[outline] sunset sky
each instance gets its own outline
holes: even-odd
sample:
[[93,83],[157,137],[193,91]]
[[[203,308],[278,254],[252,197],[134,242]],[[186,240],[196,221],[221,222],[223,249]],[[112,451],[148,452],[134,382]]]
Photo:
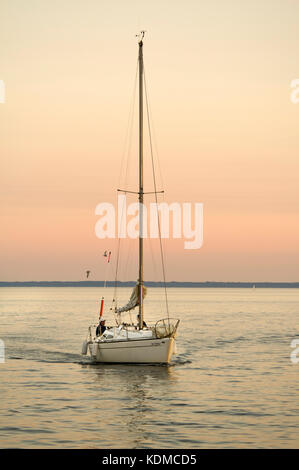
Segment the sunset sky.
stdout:
[[[299,247],[299,105],[291,102],[291,81],[299,77],[299,2],[294,0],[154,0],[148,1],[110,0],[2,0],[0,6],[0,80],[4,80],[6,90],[5,103],[0,105],[1,207],[1,280],[19,281],[34,280],[85,280],[85,269],[91,269],[91,280],[103,279],[104,260],[101,253],[110,248],[116,261],[116,241],[100,240],[95,236],[96,206],[102,202],[116,203],[116,191],[122,178],[120,173],[137,62],[138,47],[135,35],[143,28],[147,31],[144,43],[144,59],[156,142],[166,202],[202,202],[204,206],[204,244],[199,250],[184,250],[184,240],[169,240],[165,245],[167,281],[298,281]],[[133,240],[123,243],[124,270],[121,274],[123,280],[135,278],[137,257]],[[146,250],[146,279],[161,279],[157,242]],[[136,169],[138,155],[134,146],[130,165]],[[152,191],[151,173],[145,176],[145,186]],[[131,180],[128,185],[135,191],[138,182]],[[113,280],[113,265],[108,277]]]

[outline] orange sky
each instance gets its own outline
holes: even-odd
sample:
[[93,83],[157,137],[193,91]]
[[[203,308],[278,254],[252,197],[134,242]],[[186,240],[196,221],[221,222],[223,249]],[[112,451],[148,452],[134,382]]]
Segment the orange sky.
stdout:
[[[95,208],[99,202],[115,202],[135,73],[138,48],[134,35],[142,28],[147,30],[144,46],[145,65],[155,132],[165,191],[165,200],[169,202],[204,202],[204,246],[199,250],[184,250],[183,240],[171,240],[166,244],[167,280],[298,281],[299,241],[299,184],[299,104],[291,103],[291,81],[299,76],[299,2],[288,0],[151,1],[79,0],[40,1],[2,0],[0,10],[0,77],[6,85],[6,103],[0,105],[1,207],[1,280],[83,280],[85,269],[92,269],[92,279],[103,279],[102,251],[110,247],[115,254],[115,242],[98,240],[94,231],[96,221]],[[156,280],[160,277],[151,263],[152,251],[155,257],[158,246],[153,242],[152,249],[146,248],[146,278]],[[132,256],[122,278],[134,279],[136,268]],[[132,163],[137,156],[133,148]],[[125,250],[133,244],[128,240]]]

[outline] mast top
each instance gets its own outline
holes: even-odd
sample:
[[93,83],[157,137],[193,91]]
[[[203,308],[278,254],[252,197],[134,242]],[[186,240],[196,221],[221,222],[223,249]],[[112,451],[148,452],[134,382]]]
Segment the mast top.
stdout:
[[143,44],[143,40],[146,32],[145,30],[141,30],[140,33],[135,36],[136,37],[140,38],[139,45],[142,46]]

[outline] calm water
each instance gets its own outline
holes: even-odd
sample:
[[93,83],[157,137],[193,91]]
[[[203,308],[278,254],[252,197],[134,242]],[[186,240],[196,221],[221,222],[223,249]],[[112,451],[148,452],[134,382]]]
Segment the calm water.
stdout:
[[[278,447],[289,448],[299,446],[298,421],[299,410],[298,387],[299,364],[292,363],[290,357],[292,340],[299,337],[298,319],[299,303],[299,291],[292,289],[168,289],[172,315],[182,318],[177,342],[178,352],[171,366],[95,365],[80,355],[88,324],[96,322],[101,291],[95,288],[1,288],[1,314],[0,337],[5,343],[5,363],[0,364],[0,447],[41,448],[186,448]],[[161,312],[162,289],[154,288],[149,291],[146,303],[146,313],[154,310],[153,320],[164,316]],[[127,300],[131,290],[119,289],[122,299]],[[112,290],[107,288],[107,298],[111,298]]]

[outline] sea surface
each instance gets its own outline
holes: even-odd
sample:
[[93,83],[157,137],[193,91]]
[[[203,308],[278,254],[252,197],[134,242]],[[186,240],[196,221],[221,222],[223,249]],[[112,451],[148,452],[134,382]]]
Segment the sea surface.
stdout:
[[[133,365],[109,365],[93,364],[88,357],[81,356],[81,348],[89,324],[97,322],[102,288],[9,287],[0,289],[1,305],[0,339],[4,342],[5,352],[4,362],[0,363],[0,448],[156,448],[160,449],[217,448],[299,448],[299,400],[298,389],[299,363],[291,360],[291,342],[299,337],[299,291],[295,289],[171,288],[168,293],[170,315],[181,319],[177,341],[178,352],[169,366]],[[145,301],[145,319],[154,321],[166,316],[162,289],[151,288]],[[108,287],[105,291],[106,306],[105,317],[114,321],[110,309],[114,290]],[[121,301],[125,302],[130,297],[130,289],[122,288],[117,290]]]

